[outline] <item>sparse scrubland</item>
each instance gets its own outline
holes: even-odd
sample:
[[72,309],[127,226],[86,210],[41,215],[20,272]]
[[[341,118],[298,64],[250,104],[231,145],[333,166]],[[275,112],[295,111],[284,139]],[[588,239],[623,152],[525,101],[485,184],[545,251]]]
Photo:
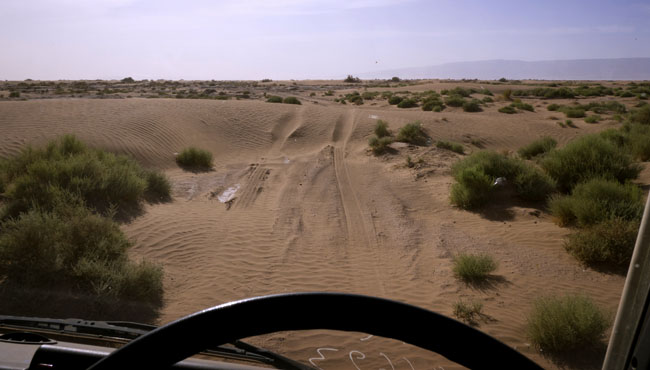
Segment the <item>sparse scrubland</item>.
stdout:
[[147,199],[156,201],[170,199],[170,187],[165,175],[145,170],[130,158],[90,148],[73,136],[65,136],[40,148],[26,147],[18,156],[0,161],[0,176],[3,194],[0,223],[0,280],[4,286],[19,286],[23,288],[56,289],[84,295],[104,306],[112,299],[143,302],[157,307],[162,301],[162,268],[147,261],[136,262],[128,258],[127,251],[132,245],[112,217],[131,212]]

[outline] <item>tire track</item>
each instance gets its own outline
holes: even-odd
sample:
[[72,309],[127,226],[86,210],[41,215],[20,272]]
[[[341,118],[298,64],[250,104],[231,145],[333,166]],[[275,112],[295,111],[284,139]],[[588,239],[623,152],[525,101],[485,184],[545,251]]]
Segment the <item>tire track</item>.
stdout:
[[253,172],[249,174],[247,183],[244,188],[241,194],[235,203],[235,207],[248,207],[253,204],[258,195],[261,188],[261,183],[265,180],[267,176],[270,172],[270,169],[257,165]]
[[361,204],[354,189],[345,160],[345,147],[356,126],[354,110],[343,119],[337,121],[332,137],[337,140],[334,144],[334,154],[333,159],[336,181],[342,202],[349,248],[352,255],[359,253],[367,255],[361,257],[365,262],[364,266],[358,266],[359,271],[366,273],[363,269],[369,270],[381,294],[385,296],[385,287],[378,268],[382,265],[377,250],[379,246],[372,220],[368,223],[367,217],[362,210]]

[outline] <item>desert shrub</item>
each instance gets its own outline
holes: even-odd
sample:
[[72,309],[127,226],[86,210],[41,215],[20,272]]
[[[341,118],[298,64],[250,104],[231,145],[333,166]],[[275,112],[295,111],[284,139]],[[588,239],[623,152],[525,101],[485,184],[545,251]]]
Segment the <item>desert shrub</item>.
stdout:
[[572,107],[564,106],[559,109],[559,110],[565,114],[567,118],[582,118],[586,116],[585,110],[581,107]]
[[454,303],[453,308],[453,315],[457,318],[471,325],[476,324],[477,320],[482,314],[483,303],[478,302],[474,301],[466,302],[460,300]]
[[549,152],[540,163],[542,167],[557,183],[560,190],[567,193],[577,184],[593,178],[599,178],[614,179],[620,182],[636,178],[640,171],[640,167],[632,162],[631,157],[616,145],[597,135],[588,135],[577,139],[567,144],[564,148]]
[[632,124],[626,127],[629,138],[629,142],[628,149],[631,155],[636,159],[640,161],[646,161],[650,160],[650,125],[638,124]]
[[348,75],[343,81],[343,82],[350,83],[357,83],[361,82],[360,78],[352,76],[353,75]]
[[464,154],[464,148],[461,144],[452,142],[443,141],[439,141],[436,143],[436,147],[452,151],[460,154]]
[[438,112],[442,111],[445,107],[444,103],[442,103],[442,101],[438,99],[431,99],[423,101],[422,106],[422,110],[425,111],[433,111]]
[[171,185],[167,177],[163,174],[157,171],[145,171],[146,184],[145,196],[150,202],[165,201],[170,200],[171,189]]
[[404,98],[400,96],[394,95],[388,99],[388,103],[391,105],[396,105],[402,102],[403,99],[404,101]]
[[372,136],[369,140],[369,145],[375,155],[379,155],[384,153],[388,151],[389,147],[393,140],[390,136],[386,136],[382,137]]
[[549,195],[555,191],[556,187],[555,181],[549,176],[536,167],[526,166],[522,166],[519,171],[515,176],[513,182],[518,196],[526,200],[537,201],[545,200]]
[[454,258],[453,272],[456,277],[468,283],[479,283],[485,281],[489,276],[491,272],[495,271],[498,266],[492,257],[488,255],[480,255],[460,254]]
[[446,105],[454,107],[462,107],[465,102],[465,100],[462,96],[456,95],[453,95],[446,97],[444,101]]
[[400,108],[408,108],[417,107],[417,101],[413,99],[407,98],[408,99],[404,99],[397,104],[397,107]]
[[283,100],[282,97],[278,96],[269,96],[267,100],[267,102],[272,103],[282,103]]
[[[99,211],[103,211],[115,206],[118,210],[135,206],[147,196],[148,173],[130,158],[89,148],[75,137],[68,135],[51,142],[43,149],[25,148],[19,155],[4,161],[0,169],[5,188],[5,204],[9,216],[15,216],[34,207],[38,207],[44,210],[52,210],[56,203],[67,193],[75,194],[87,205]],[[162,188],[158,187],[159,196],[169,197]]]
[[516,99],[511,105],[515,108],[528,111],[534,112],[534,109],[532,105],[525,103],[522,102],[518,99]]
[[414,123],[409,123],[402,127],[398,132],[396,139],[397,141],[404,142],[416,145],[422,146],[426,145],[428,138],[426,133],[419,122],[412,122]]
[[554,103],[549,105],[548,104],[547,109],[550,111],[557,111],[559,110],[561,106],[557,104]]
[[19,98],[20,96],[20,92],[18,91],[13,91],[9,93],[9,98]]
[[489,96],[487,96],[485,97],[481,100],[483,103],[490,103],[494,102],[494,99]]
[[366,91],[362,93],[361,97],[364,99],[368,100],[372,100],[376,97],[379,96],[380,92],[374,91],[375,92],[368,91]]
[[635,220],[632,221],[616,218],[603,221],[570,234],[565,242],[565,247],[569,253],[585,264],[592,265],[624,268],[629,265],[634,248],[639,228],[639,222]]
[[561,225],[570,225],[574,223],[582,227],[590,226],[606,220],[619,219],[629,221],[640,220],[644,208],[641,190],[635,185],[630,183],[621,184],[613,180],[593,179],[586,182],[576,185],[571,195],[557,196],[550,199],[549,206],[551,213]]
[[492,181],[498,177],[514,178],[515,175],[520,172],[521,168],[524,164],[520,161],[518,161],[495,152],[485,150],[487,151],[479,151],[474,153],[460,161],[456,162],[452,167],[452,175],[458,180],[457,176],[464,168],[477,167],[484,173],[489,176]]
[[470,100],[472,101],[465,101],[462,106],[463,107],[463,111],[468,112],[479,112],[483,110],[480,106],[480,102],[475,99]]
[[186,169],[195,170],[209,170],[212,166],[212,154],[208,151],[194,147],[189,147],[180,152],[176,157],[176,161],[179,166]]
[[650,105],[645,105],[640,108],[631,112],[629,120],[633,123],[637,123],[646,125],[650,125]]
[[534,141],[528,145],[523,147],[518,150],[518,154],[523,158],[528,159],[548,152],[556,147],[557,141],[550,137],[546,136]]
[[400,80],[400,78],[395,76],[396,77],[392,77],[391,80],[393,82],[399,82]]
[[58,287],[84,293],[99,298],[113,297],[155,303],[162,299],[162,268],[148,263],[136,264],[128,260],[126,253],[131,244],[116,224],[110,219],[93,214],[86,207],[61,204],[54,212],[45,212],[34,210],[21,214],[18,218],[6,220],[2,224],[3,232],[0,236],[0,275],[9,282],[29,287],[41,288],[45,287],[50,288]]
[[333,96],[334,94],[335,93],[331,90],[328,90],[322,95],[327,96]]
[[527,319],[527,329],[528,335],[533,343],[545,351],[553,353],[569,352],[574,350],[587,349],[600,344],[606,330],[609,326],[609,320],[606,313],[594,304],[590,298],[580,295],[567,295],[562,297],[543,297],[536,300],[532,310]]
[[590,115],[585,118],[585,122],[588,123],[596,123],[600,121],[601,119],[602,118],[598,115]]
[[374,132],[377,137],[380,138],[388,136],[391,136],[391,133],[386,122],[382,120],[378,120],[375,127]]
[[577,125],[576,127],[572,120],[567,119],[565,122],[566,125],[573,128],[577,128]]
[[292,104],[301,105],[301,103],[299,99],[295,97],[290,96],[284,98],[283,101],[284,104]]
[[487,201],[492,190],[492,185],[493,181],[491,177],[486,174],[479,166],[463,168],[455,173],[454,176],[457,182],[452,185],[450,195],[450,200],[452,204],[460,208],[467,209],[473,209],[484,205]]
[[512,90],[510,89],[506,89],[502,94],[503,98],[506,100],[511,100]]
[[511,105],[507,105],[509,106],[505,106],[497,110],[500,111],[498,112],[509,114],[513,114],[517,113],[517,110]]

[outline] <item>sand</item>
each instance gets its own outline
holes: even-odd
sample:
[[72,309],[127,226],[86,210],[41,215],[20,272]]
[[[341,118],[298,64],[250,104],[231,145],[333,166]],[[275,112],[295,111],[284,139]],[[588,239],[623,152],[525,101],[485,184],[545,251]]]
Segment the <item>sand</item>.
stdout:
[[[320,96],[315,98],[302,95],[303,105],[271,104],[260,100],[94,99],[55,99],[0,102],[0,156],[11,156],[26,144],[39,144],[64,133],[73,133],[91,145],[131,155],[146,166],[163,170],[173,182],[173,202],[146,206],[143,214],[121,228],[136,242],[130,256],[154,261],[165,267],[165,301],[158,321],[159,325],[205,308],[238,299],[275,293],[313,291],[350,292],[395,299],[451,316],[454,301],[475,299],[483,303],[485,316],[477,328],[516,348],[546,368],[559,366],[530,346],[525,334],[526,316],[534,299],[544,294],[586,293],[602,306],[615,313],[624,281],[623,276],[606,274],[583,267],[563,249],[563,237],[570,231],[555,225],[547,212],[535,212],[539,207],[501,193],[481,214],[456,209],[449,204],[450,165],[464,156],[431,146],[418,148],[401,146],[396,154],[374,157],[368,150],[367,142],[377,119],[387,120],[392,131],[409,122],[420,120],[433,139],[463,142],[468,152],[480,150],[469,141],[480,140],[487,149],[511,152],[545,134],[556,138],[561,145],[578,136],[619,125],[610,119],[593,125],[574,119],[577,128],[562,128],[549,116],[564,119],[563,114],[547,111],[542,101],[532,100],[537,112],[508,115],[496,112],[505,102],[491,103],[482,113],[469,113],[450,107],[440,113],[391,107],[384,101],[372,101],[360,106],[337,104]],[[458,368],[443,358],[416,351],[399,342],[388,345],[381,339],[361,334],[314,332],[304,333],[280,333],[252,340],[259,345],[325,368],[385,366],[389,360],[396,369],[444,367]],[[452,275],[452,256],[462,252],[491,254],[499,263],[494,283],[479,290],[460,282]],[[214,153],[214,171],[202,173],[183,172],[174,162],[174,154],[191,144]],[[405,166],[407,155],[425,162],[411,169]],[[416,88],[422,90],[454,87],[440,83]],[[444,333],[430,333],[444,341]]]

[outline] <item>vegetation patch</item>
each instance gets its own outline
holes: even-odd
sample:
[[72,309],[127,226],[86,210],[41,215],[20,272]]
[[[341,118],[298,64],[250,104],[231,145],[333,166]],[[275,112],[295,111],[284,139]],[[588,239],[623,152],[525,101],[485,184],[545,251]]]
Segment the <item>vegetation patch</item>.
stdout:
[[500,111],[498,112],[509,114],[514,114],[518,112],[516,108],[515,108],[511,105],[507,105],[509,106],[505,106],[497,110]]
[[267,102],[272,103],[282,103],[283,101],[282,97],[278,96],[270,96],[267,98]]
[[528,335],[533,343],[543,350],[552,353],[564,353],[576,350],[589,349],[601,344],[606,330],[609,326],[609,316],[589,298],[582,295],[567,295],[562,297],[543,297],[536,300],[532,310],[527,319],[527,329]]
[[456,163],[452,167],[452,174],[457,183],[452,185],[450,199],[453,204],[461,208],[468,209],[477,208],[485,204],[494,188],[493,183],[498,177],[504,177],[514,185],[517,195],[523,199],[535,201],[543,200],[556,189],[556,185],[554,180],[538,168],[520,160],[490,151],[479,151]]
[[597,135],[588,135],[579,138],[567,144],[564,148],[549,152],[540,163],[541,167],[556,181],[561,191],[568,192],[577,184],[595,178],[613,179],[622,183],[628,180],[636,178],[640,171],[640,166],[634,163],[628,153],[611,142]]
[[373,136],[369,140],[369,145],[375,155],[379,155],[388,152],[390,147],[390,144],[394,141],[392,137],[388,136],[381,137]]
[[458,143],[445,141],[437,141],[436,146],[437,147],[443,149],[449,150],[455,152],[459,154],[464,154],[464,146]]
[[462,106],[463,107],[463,111],[468,112],[480,112],[483,110],[480,106],[480,101],[476,99],[472,99],[471,101],[465,101]]
[[212,168],[212,154],[208,151],[194,147],[189,147],[180,152],[176,157],[176,161],[179,166],[185,169],[192,170],[208,170]]
[[400,142],[404,142],[420,146],[424,146],[427,144],[428,136],[424,130],[419,122],[415,122],[407,124],[400,129],[397,135],[396,140]]
[[625,269],[630,263],[639,229],[639,222],[635,220],[627,220],[616,218],[603,221],[570,234],[565,242],[565,247],[567,251],[580,261],[587,265],[598,267]]
[[480,255],[460,254],[455,257],[453,263],[454,263],[453,270],[455,276],[461,280],[468,283],[480,283],[486,281],[490,275],[490,273],[497,269],[498,265],[491,256],[482,254]]
[[292,104],[301,105],[301,103],[299,99],[295,97],[290,96],[284,98],[283,101],[284,104]]
[[458,95],[453,95],[446,97],[444,101],[446,105],[453,107],[462,107],[465,102],[465,100],[462,96]]
[[414,99],[407,98],[402,100],[397,104],[398,109],[399,108],[408,108],[417,107],[418,105],[417,101]]
[[4,193],[4,202],[0,219],[0,286],[53,290],[84,296],[102,306],[114,304],[116,299],[141,302],[158,307],[162,301],[162,268],[148,262],[135,262],[128,259],[127,250],[132,244],[112,219],[115,213],[138,207],[141,201],[150,197],[156,200],[169,199],[169,183],[164,175],[143,169],[130,158],[89,148],[75,137],[68,135],[51,142],[42,149],[26,148],[16,157],[0,161],[0,177]]
[[591,115],[587,117],[586,116],[585,121],[587,123],[595,123],[599,122],[602,118],[598,115]]
[[530,159],[537,156],[544,154],[555,148],[557,144],[556,140],[548,136],[546,136],[534,141],[528,145],[523,147],[518,150],[518,154],[525,159]]
[[455,302],[453,306],[453,315],[460,320],[470,325],[476,325],[478,322],[478,320],[482,315],[483,304],[479,302],[475,301],[465,302],[461,300]]
[[629,221],[640,221],[644,207],[642,193],[638,186],[630,183],[622,184],[614,180],[607,180],[596,178],[583,183],[577,184],[570,195],[559,195],[552,197],[549,201],[549,208],[552,214],[560,225],[576,225],[582,227],[588,227],[607,220],[619,219]]

